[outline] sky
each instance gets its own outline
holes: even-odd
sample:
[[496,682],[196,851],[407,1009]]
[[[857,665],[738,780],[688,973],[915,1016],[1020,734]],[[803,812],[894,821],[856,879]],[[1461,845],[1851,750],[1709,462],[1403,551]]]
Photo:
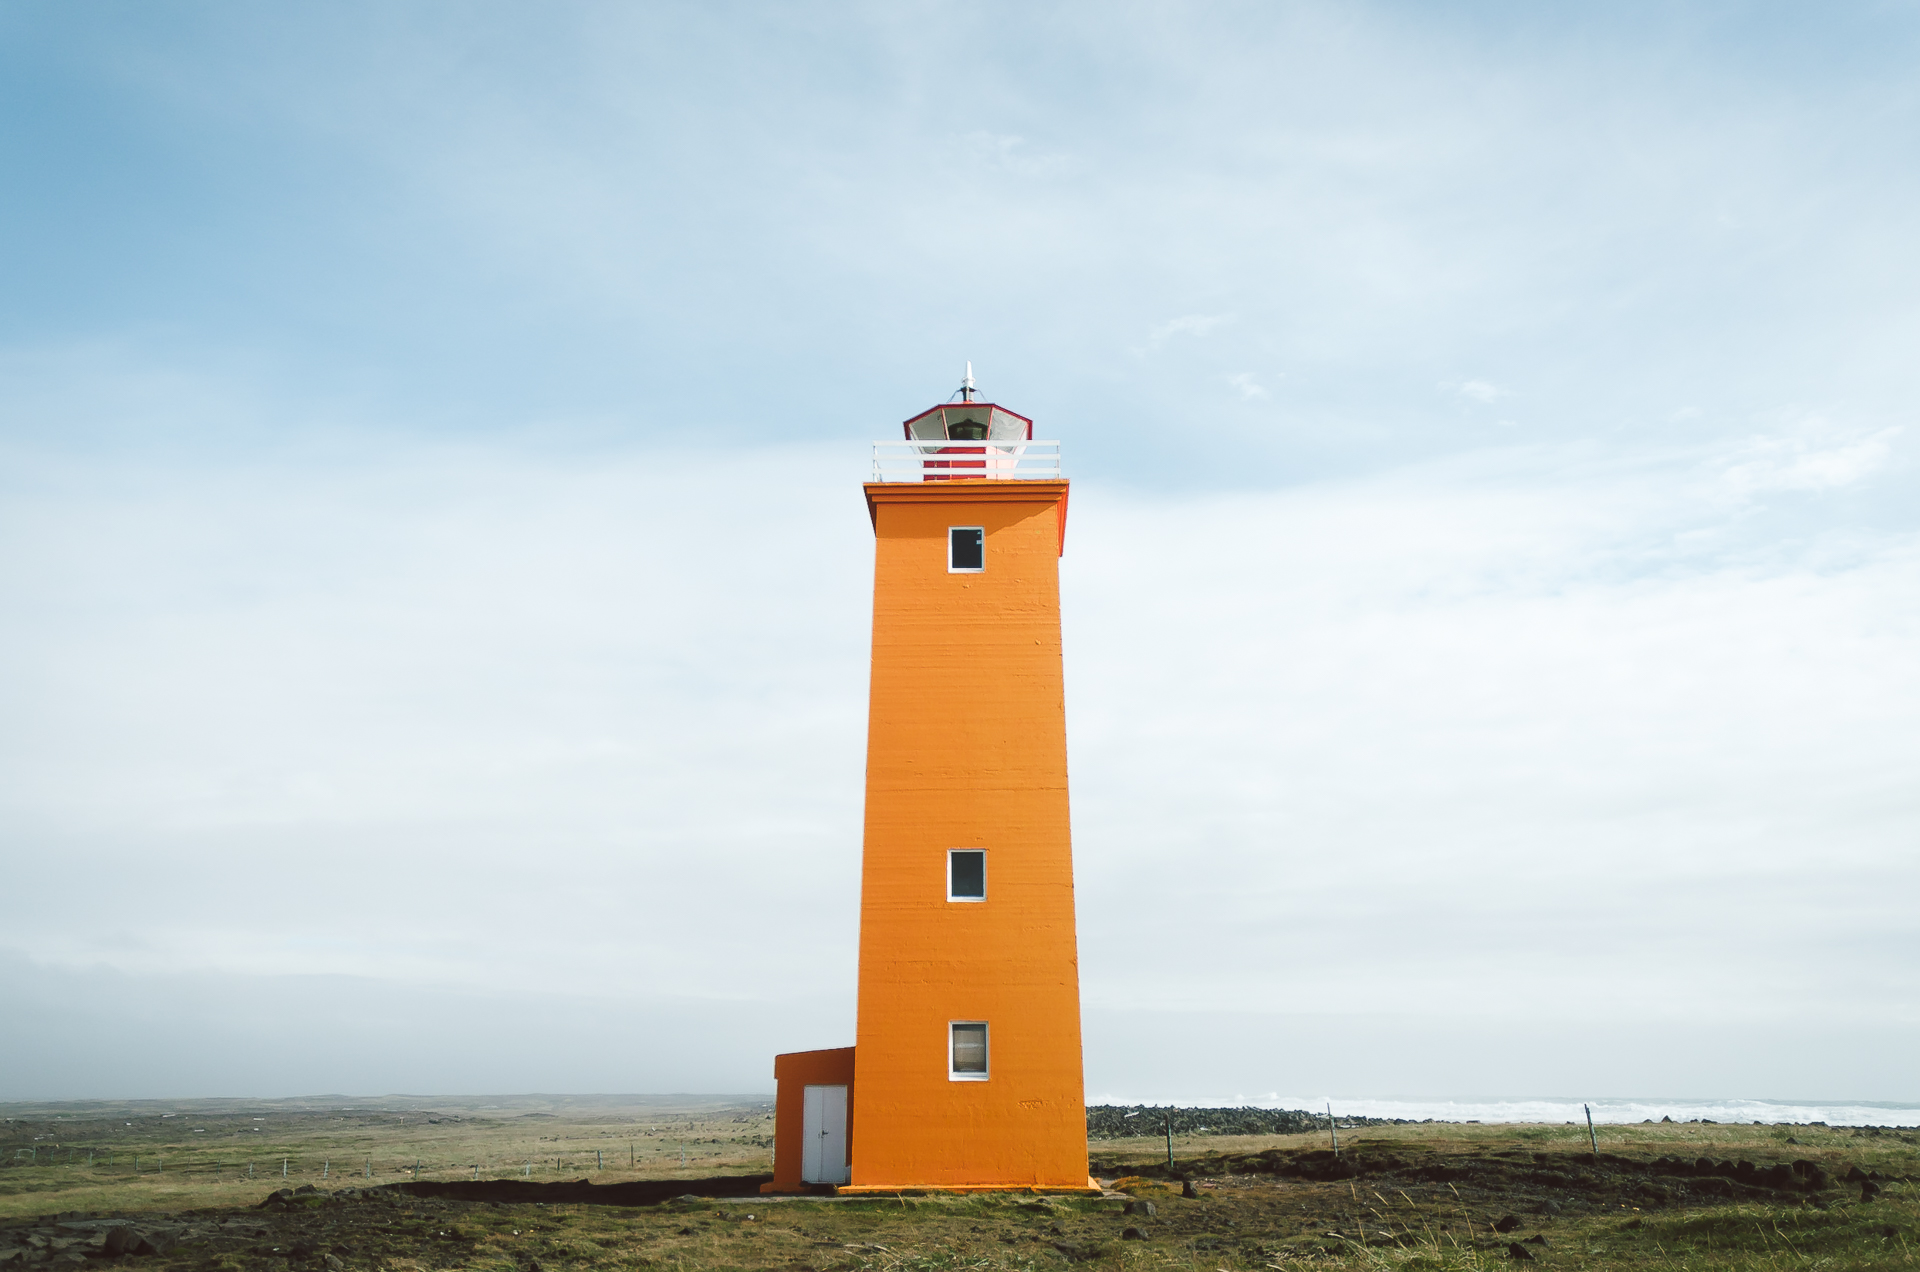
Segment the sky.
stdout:
[[1219,1103],[1287,1096],[1920,1101],[1920,527],[1914,410],[1920,395],[1920,5],[1095,4],[10,4],[0,8],[0,984],[12,1036],[0,1099],[354,1093],[770,1091],[772,1053],[851,1043],[872,544],[861,492],[870,442],[951,393],[969,360],[985,392],[1060,441],[1074,492],[1062,582],[1089,1098]]

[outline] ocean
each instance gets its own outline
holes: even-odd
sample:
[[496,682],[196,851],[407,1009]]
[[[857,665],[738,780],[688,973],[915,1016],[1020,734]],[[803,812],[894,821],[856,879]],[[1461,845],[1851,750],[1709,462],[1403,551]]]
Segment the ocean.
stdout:
[[[1288,1097],[1272,1094],[1256,1098],[1241,1096],[1175,1101],[1181,1107],[1249,1107],[1325,1111],[1330,1103],[1334,1116],[1491,1123],[1585,1123],[1583,1104],[1591,1106],[1594,1122],[1604,1124],[1700,1120],[1721,1123],[1824,1123],[1830,1126],[1920,1127],[1920,1104],[1870,1101],[1776,1100],[1709,1098],[1597,1098],[1584,1100],[1558,1097],[1437,1099],[1304,1096]],[[1088,1104],[1140,1105],[1157,1103],[1139,1096],[1089,1095]]]

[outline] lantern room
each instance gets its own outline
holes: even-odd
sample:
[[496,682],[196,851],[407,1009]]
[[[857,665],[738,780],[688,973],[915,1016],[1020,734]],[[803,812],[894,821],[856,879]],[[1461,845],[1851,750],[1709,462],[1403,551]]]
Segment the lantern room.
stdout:
[[1034,440],[1033,420],[990,402],[977,401],[970,365],[956,402],[950,400],[904,420],[902,440],[874,442],[872,482],[881,484],[986,480],[1061,480],[1059,442]]
[[962,402],[935,407],[903,422],[904,438],[909,441],[1024,442],[1033,440],[1033,420],[991,403]]
[[949,402],[908,419],[902,424],[906,441],[1029,442],[1033,440],[1033,420],[990,403],[975,402],[976,387],[970,361],[958,395],[962,400],[957,404]]

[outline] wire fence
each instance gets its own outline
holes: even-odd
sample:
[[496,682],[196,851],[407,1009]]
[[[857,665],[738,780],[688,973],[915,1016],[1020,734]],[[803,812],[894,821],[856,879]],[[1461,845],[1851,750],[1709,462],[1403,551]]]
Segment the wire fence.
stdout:
[[537,1156],[487,1154],[477,1159],[457,1160],[422,1155],[396,1159],[390,1153],[348,1156],[297,1154],[231,1156],[191,1149],[130,1152],[122,1148],[64,1144],[22,1146],[0,1162],[0,1171],[62,1168],[88,1171],[107,1178],[166,1174],[347,1184],[369,1181],[574,1177],[613,1170],[628,1173],[685,1169],[704,1160],[749,1155],[771,1157],[772,1140],[761,1141],[641,1146],[632,1142],[612,1151],[603,1148]]

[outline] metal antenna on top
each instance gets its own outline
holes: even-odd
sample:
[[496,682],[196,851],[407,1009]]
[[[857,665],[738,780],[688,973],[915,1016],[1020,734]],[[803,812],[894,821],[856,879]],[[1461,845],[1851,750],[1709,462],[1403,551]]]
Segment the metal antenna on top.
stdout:
[[966,373],[960,391],[963,401],[970,402],[974,400],[975,394],[975,383],[970,360],[966,364]]

